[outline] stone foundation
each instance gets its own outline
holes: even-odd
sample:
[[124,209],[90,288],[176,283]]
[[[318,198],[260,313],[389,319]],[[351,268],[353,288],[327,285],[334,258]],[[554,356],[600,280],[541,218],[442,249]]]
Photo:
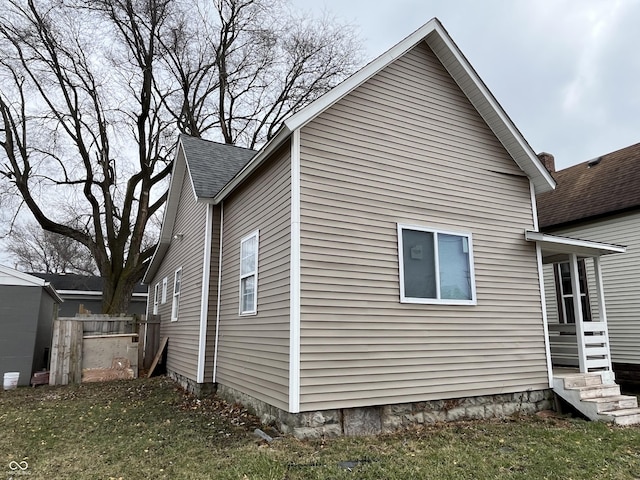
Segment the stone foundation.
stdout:
[[300,439],[330,437],[345,435],[350,436],[374,435],[399,431],[413,425],[462,420],[478,419],[501,418],[517,414],[533,414],[539,411],[553,409],[553,394],[551,390],[538,390],[509,394],[489,395],[456,399],[397,404],[381,406],[304,412],[296,414],[289,413],[227,386],[218,385],[217,394],[228,402],[241,404],[258,416],[263,424],[273,425],[285,434],[291,434]]
[[212,383],[198,383],[195,381],[182,375],[172,371],[167,371],[167,376],[175,382],[179,384],[184,390],[197,396],[198,397],[202,397],[208,395],[215,394],[216,390],[216,385]]

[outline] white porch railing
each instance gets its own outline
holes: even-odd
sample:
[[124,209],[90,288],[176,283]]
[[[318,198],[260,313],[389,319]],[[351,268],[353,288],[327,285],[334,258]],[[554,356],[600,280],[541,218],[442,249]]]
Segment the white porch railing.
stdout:
[[[607,331],[607,325],[602,322],[583,322],[584,354],[583,362],[585,372],[605,370],[611,370],[611,365]],[[580,367],[578,343],[575,324],[549,324],[549,337],[552,360],[555,365]]]

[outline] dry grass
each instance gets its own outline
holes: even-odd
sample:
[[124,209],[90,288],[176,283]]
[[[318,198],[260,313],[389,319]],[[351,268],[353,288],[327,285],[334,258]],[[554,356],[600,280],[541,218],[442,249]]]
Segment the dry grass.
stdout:
[[[292,438],[282,438],[268,444],[253,435],[257,420],[244,410],[213,399],[199,400],[186,394],[164,378],[76,386],[27,388],[0,393],[0,478],[59,479],[292,479],[503,479],[640,479],[640,428],[622,428],[579,420],[536,417],[483,422],[469,422],[430,426],[398,434],[373,438],[341,438],[322,441],[298,441]],[[20,475],[8,468],[11,462],[27,462],[29,468]]]

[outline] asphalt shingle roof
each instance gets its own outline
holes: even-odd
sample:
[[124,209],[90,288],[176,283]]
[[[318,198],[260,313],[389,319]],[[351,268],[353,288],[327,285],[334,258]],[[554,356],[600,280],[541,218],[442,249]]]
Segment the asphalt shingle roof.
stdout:
[[[104,281],[102,277],[96,276],[89,276],[74,274],[58,274],[36,273],[29,273],[50,283],[56,290],[61,291],[69,290],[76,291],[88,291],[101,292]],[[134,293],[147,293],[147,287],[139,282],[134,288]]]
[[214,198],[223,188],[251,159],[257,152],[253,150],[226,144],[219,143],[192,137],[182,134],[180,136],[189,170],[197,198]]
[[548,228],[624,211],[640,207],[640,143],[622,149],[553,173],[557,186],[555,190],[537,196],[538,215],[540,228]]

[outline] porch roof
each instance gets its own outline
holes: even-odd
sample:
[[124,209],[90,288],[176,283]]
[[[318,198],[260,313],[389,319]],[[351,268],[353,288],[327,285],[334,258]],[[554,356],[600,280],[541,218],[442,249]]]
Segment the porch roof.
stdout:
[[527,230],[525,233],[525,240],[535,242],[540,246],[542,251],[543,263],[553,263],[567,260],[570,254],[575,254],[579,257],[597,257],[609,254],[622,253],[626,253],[626,246],[617,245],[572,238],[553,235],[535,231]]

